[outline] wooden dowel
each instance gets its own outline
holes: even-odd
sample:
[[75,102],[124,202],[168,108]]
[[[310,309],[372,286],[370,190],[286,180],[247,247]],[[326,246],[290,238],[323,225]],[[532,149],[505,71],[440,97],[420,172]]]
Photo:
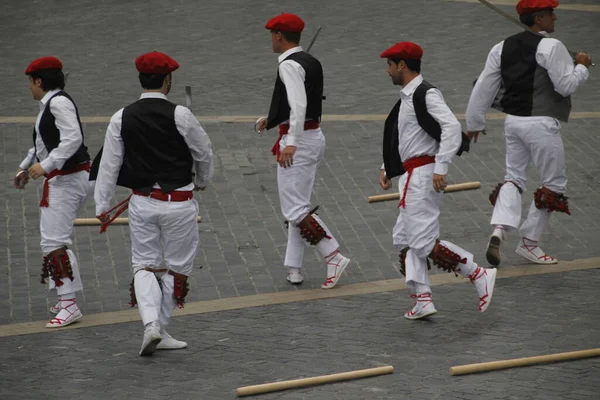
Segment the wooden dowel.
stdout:
[[[460,191],[479,189],[481,187],[481,183],[477,181],[473,182],[469,182],[449,185],[445,188],[444,193],[450,193]],[[401,197],[399,193],[392,193],[388,194],[369,196],[368,201],[369,203],[385,201],[393,200],[397,200]]]
[[237,396],[240,397],[266,393],[277,391],[316,385],[336,382],[363,378],[386,374],[392,374],[394,370],[392,365],[391,366],[380,367],[353,371],[328,375],[285,381],[269,383],[238,388],[236,391]]
[[[101,225],[101,222],[96,218],[77,218],[74,223],[75,226],[92,226]],[[110,225],[127,225],[129,222],[129,218],[116,218]],[[202,216],[197,216],[197,222],[200,223],[202,222]]]
[[488,362],[458,366],[450,367],[450,374],[454,376],[512,368],[517,367],[529,366],[539,364],[588,358],[600,356],[600,348],[592,349],[547,355],[521,358],[516,359]]

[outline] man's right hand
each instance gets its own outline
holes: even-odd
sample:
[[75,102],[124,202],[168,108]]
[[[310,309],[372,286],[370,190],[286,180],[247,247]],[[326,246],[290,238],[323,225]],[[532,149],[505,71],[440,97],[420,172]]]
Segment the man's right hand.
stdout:
[[484,135],[486,135],[486,131],[484,130],[480,131],[469,131],[468,130],[467,135],[470,141],[472,141],[476,144],[480,133]]
[[266,127],[267,122],[267,118],[263,117],[261,117],[256,121],[254,129],[255,129],[256,133],[262,133],[262,132]]
[[592,59],[590,55],[588,53],[582,52],[578,52],[575,57],[575,64],[581,64],[588,68],[590,67],[592,63]]
[[27,171],[20,168],[18,168],[16,175],[14,179],[14,184],[15,188],[20,189],[24,189],[29,180],[29,175]]
[[385,190],[389,190],[392,186],[392,182],[389,178],[388,180],[386,173],[384,169],[381,169],[380,171],[379,182],[381,187]]

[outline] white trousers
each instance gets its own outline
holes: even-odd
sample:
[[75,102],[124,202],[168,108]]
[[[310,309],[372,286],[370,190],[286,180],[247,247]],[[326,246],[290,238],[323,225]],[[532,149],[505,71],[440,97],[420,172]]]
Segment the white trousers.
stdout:
[[197,223],[198,205],[195,199],[181,202],[167,202],[133,194],[129,203],[129,222],[132,247],[132,263],[134,275],[134,284],[140,315],[145,325],[151,322],[159,321],[163,329],[168,323],[176,304],[173,294],[173,276],[166,274],[161,278],[162,284],[162,290],[154,274],[142,268],[160,268],[163,262],[169,270],[188,276],[192,273],[193,263],[197,250],[199,239]]
[[[399,215],[393,230],[393,244],[399,250],[409,247],[406,257],[405,268],[407,285],[413,294],[415,286],[420,286],[425,288],[416,292],[430,292],[430,283],[427,265],[427,258],[433,249],[439,236],[439,222],[441,193],[436,192],[433,186],[433,178],[434,164],[430,164],[413,169],[405,200],[405,208],[399,208]],[[474,268],[473,254],[450,242],[440,240],[440,243],[467,260],[466,264],[461,264],[462,269],[456,271],[465,276],[471,274]],[[408,174],[406,173],[400,177],[398,187],[402,197]]]
[[[72,245],[71,237],[73,230],[73,225],[79,211],[85,204],[88,197],[92,192],[93,183],[89,182],[89,172],[81,171],[69,175],[53,177],[49,182],[48,199],[49,207],[40,207],[40,219],[41,249],[44,256],[62,247]],[[68,254],[73,272],[74,281],[67,278],[62,279],[63,285],[58,288],[54,283],[50,278],[49,290],[56,289],[58,295],[73,293],[83,290],[78,264],[75,254],[69,249]]]
[[[515,184],[525,193],[526,188],[527,170],[532,160],[540,175],[540,185],[558,193],[565,193],[567,182],[564,148],[560,132],[560,123],[556,119],[548,117],[520,117],[508,115],[505,121],[506,151],[506,170],[505,183],[502,187],[498,196],[491,221],[491,225],[503,225],[509,229],[517,229],[521,221],[521,196]],[[550,213],[544,209],[537,209],[532,199],[527,217],[520,228],[520,235],[529,239],[539,241],[549,221]]]
[[[300,230],[297,226],[311,210],[311,196],[318,166],[324,157],[325,147],[325,138],[320,128],[301,132],[296,152],[293,158],[293,166],[286,168],[279,166],[277,172],[278,187],[281,210],[284,217],[289,223],[288,230],[288,240],[284,265],[288,267],[302,268],[306,243],[300,235]],[[314,214],[315,218],[327,233],[330,238],[324,238],[316,245],[323,258],[339,249],[339,244],[331,232],[319,217]],[[287,144],[287,135],[284,135],[280,143],[280,149],[283,150]]]

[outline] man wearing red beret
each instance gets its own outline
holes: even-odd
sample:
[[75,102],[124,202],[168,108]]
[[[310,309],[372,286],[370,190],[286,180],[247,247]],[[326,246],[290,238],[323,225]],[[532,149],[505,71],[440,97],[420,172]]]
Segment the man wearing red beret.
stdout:
[[326,290],[335,287],[350,260],[339,253],[339,244],[329,229],[311,207],[311,196],[317,169],[324,156],[325,138],[320,128],[322,110],[323,78],[322,66],[318,60],[303,50],[299,43],[304,23],[299,17],[293,14],[282,14],[273,18],[266,23],[265,28],[271,32],[273,51],[280,54],[278,72],[268,117],[257,122],[257,131],[279,127],[279,137],[272,150],[279,164],[277,176],[281,210],[286,222],[288,234],[288,240],[284,264],[288,270],[287,280],[294,284],[301,284],[304,278],[301,271],[305,248],[303,239],[316,246],[323,257],[327,267],[327,276],[321,287]]
[[400,42],[383,52],[380,56],[387,59],[388,71],[394,85],[402,86],[400,98],[386,120],[384,128],[383,157],[384,161],[379,180],[381,186],[385,191],[392,187],[391,179],[399,175],[400,201],[399,206],[400,212],[393,230],[393,243],[400,253],[400,270],[406,278],[406,284],[411,298],[415,300],[414,308],[403,315],[408,319],[421,319],[437,312],[433,304],[428,270],[429,266],[428,257],[438,268],[468,277],[475,286],[479,297],[479,311],[484,312],[491,302],[497,270],[480,268],[473,260],[473,254],[448,241],[439,240],[439,220],[441,195],[446,185],[446,176],[453,156],[468,150],[468,138],[462,136],[460,124],[445,102],[439,90],[424,80],[420,73],[423,51],[421,47],[411,42]]
[[73,100],[64,90],[65,82],[61,61],[55,57],[43,57],[34,61],[27,67],[25,74],[29,76],[30,89],[34,99],[39,101],[40,109],[33,131],[33,146],[18,168],[14,182],[15,188],[24,189],[30,177],[34,179],[45,177],[40,205],[40,222],[41,246],[43,255],[42,284],[49,277],[49,289],[56,289],[59,299],[58,303],[50,308],[51,313],[58,314],[46,324],[46,328],[57,328],[66,326],[80,319],[82,315],[76,302],[76,292],[83,290],[77,259],[73,251],[67,248],[72,244],[71,236],[77,212],[85,202],[91,189],[88,179],[90,167],[90,159],[84,141],[83,132],[76,105]]
[[[567,181],[563,143],[560,134],[560,122],[567,122],[571,108],[570,96],[589,77],[588,68],[591,64],[591,57],[584,53],[578,53],[575,58],[575,65],[565,46],[560,41],[547,37],[554,31],[556,0],[522,0],[516,5],[521,22],[539,34],[526,31],[511,36],[493,47],[489,54],[484,68],[473,89],[467,109],[467,124],[468,134],[477,141],[479,133],[485,133],[485,113],[490,106],[507,114],[505,122],[506,150],[506,175],[503,183],[498,185],[489,198],[494,207],[491,223],[494,227],[486,255],[488,262],[493,265],[499,265],[501,261],[500,247],[508,232],[519,229],[521,238],[516,253],[532,262],[540,264],[555,264],[557,259],[545,253],[538,245],[553,210],[570,214],[565,194]],[[521,195],[526,189],[527,168],[532,160],[540,175],[540,188],[535,191],[526,220],[519,226],[521,219]]]
[[[132,307],[137,303],[145,329],[140,355],[151,355],[157,349],[178,349],[186,347],[187,343],[173,339],[165,330],[176,306],[183,307],[188,290],[188,277],[191,273],[199,241],[197,224],[198,204],[193,197],[193,190],[203,190],[213,175],[213,156],[210,139],[198,121],[189,109],[169,102],[166,96],[171,89],[172,73],[180,66],[174,59],[160,52],[151,52],[138,57],[135,62],[143,92],[139,100],[114,114],[108,127],[97,174],[95,193],[96,213],[100,221],[106,221],[116,184],[133,190],[129,205],[129,222],[132,247],[133,280],[130,289]],[[164,273],[160,279],[158,273]]]

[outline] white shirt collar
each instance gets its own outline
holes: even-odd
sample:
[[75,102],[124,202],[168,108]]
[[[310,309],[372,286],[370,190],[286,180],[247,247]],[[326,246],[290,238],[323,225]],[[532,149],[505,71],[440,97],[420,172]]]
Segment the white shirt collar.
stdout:
[[410,82],[405,86],[402,88],[401,93],[402,94],[406,96],[410,96],[423,81],[423,78],[420,74],[416,77]]
[[61,89],[53,89],[55,90],[48,91],[40,101],[40,108],[41,110],[44,109],[49,100],[57,93],[61,91]]
[[550,34],[548,32],[544,31],[539,31],[541,32],[537,32],[541,35],[547,38],[551,37],[550,36]]
[[141,94],[140,99],[149,98],[157,98],[167,100],[167,96],[162,93],[158,92],[146,92]]
[[279,63],[283,62],[286,58],[292,54],[303,51],[302,47],[301,46],[297,46],[290,49],[289,49],[280,55],[278,58]]

